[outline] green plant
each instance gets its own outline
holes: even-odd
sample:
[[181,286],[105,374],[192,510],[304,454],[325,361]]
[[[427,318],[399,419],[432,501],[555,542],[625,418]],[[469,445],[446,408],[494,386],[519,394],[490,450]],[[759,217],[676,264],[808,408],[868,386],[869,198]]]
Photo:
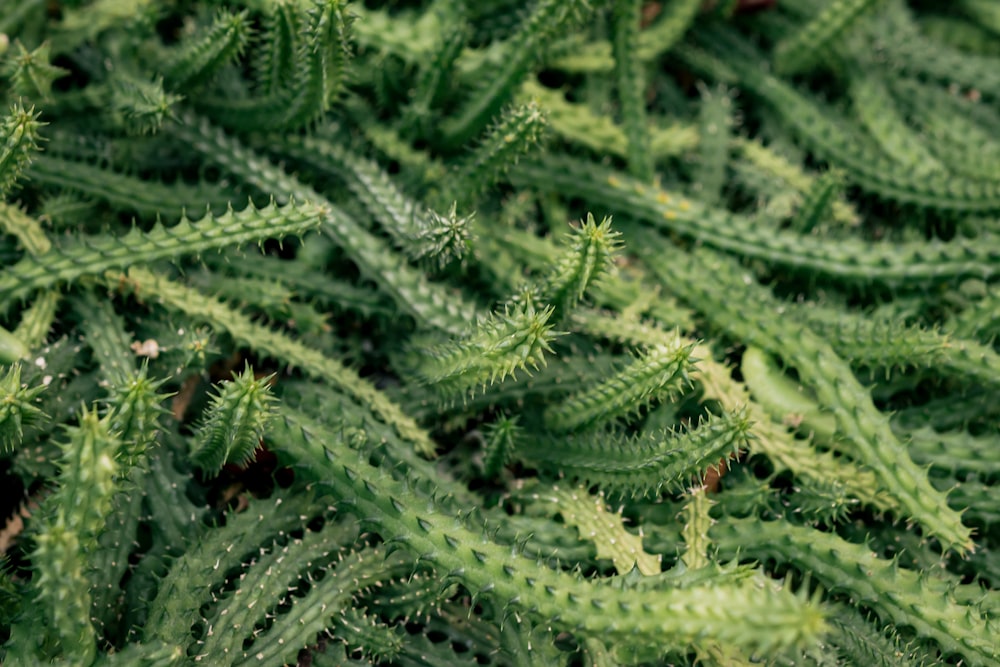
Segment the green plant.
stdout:
[[745,12],[747,2],[604,0],[248,0],[230,3],[97,0],[24,1],[0,7],[0,371],[0,471],[7,528],[0,528],[0,649],[4,665],[240,665],[997,664],[1000,660],[1000,503],[1000,359],[997,355],[1000,185],[998,15],[989,2],[805,1]]

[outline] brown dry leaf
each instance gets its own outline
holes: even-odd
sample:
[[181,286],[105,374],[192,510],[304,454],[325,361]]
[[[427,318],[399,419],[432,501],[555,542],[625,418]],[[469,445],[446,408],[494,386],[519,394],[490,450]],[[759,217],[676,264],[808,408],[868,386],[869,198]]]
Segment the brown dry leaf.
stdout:
[[641,28],[645,28],[651,24],[652,24],[662,11],[662,2],[649,2],[644,4],[641,11]]
[[728,470],[727,459],[722,459],[716,467],[708,469],[704,476],[703,485],[708,493],[714,493],[719,491],[721,478],[725,475]]
[[174,418],[177,422],[182,422],[187,409],[199,384],[199,377],[195,373],[186,378],[181,388],[174,396],[171,403],[171,411]]
[[5,525],[0,530],[0,554],[5,553],[16,542],[17,538],[23,531],[25,526],[24,519],[30,517],[33,511],[39,507],[37,499],[30,498],[21,504],[16,513],[9,517]]
[[159,357],[160,349],[158,342],[154,339],[148,339],[141,342],[137,341],[133,342],[130,347],[137,356],[144,356],[153,359]]

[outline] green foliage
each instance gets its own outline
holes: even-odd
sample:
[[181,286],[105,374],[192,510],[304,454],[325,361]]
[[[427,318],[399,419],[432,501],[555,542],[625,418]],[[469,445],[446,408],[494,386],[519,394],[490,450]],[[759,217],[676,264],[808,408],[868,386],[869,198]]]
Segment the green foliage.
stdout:
[[114,80],[114,96],[115,106],[120,118],[120,124],[128,134],[137,135],[151,134],[160,130],[164,122],[173,115],[173,107],[183,99],[180,95],[166,93],[162,79],[147,81],[125,77],[119,77]]
[[305,19],[305,4],[294,0],[282,0],[271,3],[264,18],[264,31],[258,36],[261,40],[254,59],[259,90],[265,94],[274,94],[279,88],[296,75],[296,54],[301,45],[302,26]]
[[[830,171],[818,177],[810,174],[781,154],[762,145],[759,140],[751,140],[743,139],[736,142],[741,159],[734,165],[741,180],[753,179],[754,190],[758,191],[763,190],[772,200],[781,197],[790,198],[794,201],[798,201],[800,196],[818,194],[824,190],[819,184],[824,181],[828,183],[835,172]],[[859,218],[857,213],[849,203],[841,196],[831,204],[831,216],[839,226],[857,226]],[[802,232],[809,231],[793,224],[791,228]]]
[[[171,183],[138,178],[109,169],[44,153],[31,162],[30,178],[41,184],[80,194],[141,215],[161,216],[170,220],[181,219],[188,209],[201,210],[207,208],[218,213],[225,212],[232,202],[233,193],[220,184],[201,183],[191,184],[175,182]],[[55,202],[56,215],[63,212],[72,218],[92,219],[94,207],[83,204],[77,199],[66,212],[63,202]]]
[[101,369],[101,373],[105,381],[116,388],[126,385],[135,366],[134,357],[130,349],[130,342],[123,319],[116,313],[112,304],[101,300],[92,292],[86,292],[74,300],[75,312],[79,316],[88,345]]
[[219,218],[209,214],[194,223],[185,218],[171,228],[157,224],[149,233],[134,229],[122,236],[83,236],[54,247],[44,254],[22,258],[11,273],[0,279],[0,302],[9,303],[12,299],[24,298],[34,289],[52,286],[87,275],[98,275],[109,269],[121,269],[138,262],[169,258],[287,234],[302,233],[316,226],[325,213],[323,209],[313,205],[292,203],[280,208],[274,204],[258,209],[251,205],[239,212],[231,210]]
[[325,200],[321,194],[203,120],[191,119],[193,124],[177,124],[171,130],[207,160],[266,192],[283,199],[299,198],[324,204],[329,210],[324,220],[323,232],[345,251],[365,279],[373,281],[396,302],[399,309],[415,318],[419,327],[462,333],[473,319],[473,306],[453,292],[427,280],[423,273],[416,270],[390,249],[383,239],[370,233],[356,220]]
[[602,430],[592,430],[546,439],[524,448],[517,456],[545,470],[563,474],[571,478],[599,488],[613,497],[656,498],[666,489],[676,492],[684,491],[694,479],[746,446],[752,426],[744,414],[729,417],[711,418],[683,432],[648,430],[636,436],[628,437]]
[[21,616],[11,629],[16,652],[22,660],[30,660],[33,648],[52,657],[62,654],[72,655],[88,663],[94,660],[97,648],[95,630],[90,621],[91,593],[87,575],[87,559],[93,551],[111,508],[118,467],[115,460],[121,441],[110,431],[107,420],[99,419],[95,412],[82,410],[79,426],[70,431],[68,440],[60,446],[62,451],[57,491],[47,498],[43,521],[38,527],[32,559],[35,569],[32,588],[39,605]]
[[517,444],[521,431],[517,417],[502,416],[485,427],[485,452],[483,466],[483,475],[487,478],[492,478],[498,475],[501,469],[508,464],[517,448]]
[[619,574],[627,574],[634,570],[644,575],[655,575],[660,573],[660,559],[643,551],[641,536],[628,532],[625,528],[620,512],[609,511],[602,493],[594,497],[583,487],[569,487],[554,485],[549,487],[529,488],[532,499],[539,503],[550,502],[566,523],[578,530],[581,537],[594,542],[599,558],[611,560]]
[[[287,38],[279,38],[261,58],[270,64],[264,68],[271,75],[263,82],[272,89],[263,95],[232,97],[214,95],[200,96],[194,101],[197,106],[223,126],[240,131],[251,131],[263,128],[289,130],[311,125],[329,109],[343,90],[349,53],[349,29],[350,19],[345,0],[311,0],[300,24],[300,34],[295,37],[294,57],[290,66],[286,64]],[[179,55],[176,72],[181,87],[189,78],[202,79],[224,60],[239,55],[247,38],[247,27],[242,14],[219,17],[215,29],[224,39],[214,38],[211,31],[205,36],[204,46]],[[278,17],[274,25],[288,31],[294,29],[286,17]],[[279,13],[288,10],[279,2],[273,9]],[[287,72],[287,78],[279,78]]]
[[588,0],[539,0],[513,36],[504,42],[501,48],[503,55],[496,64],[491,63],[481,65],[482,71],[476,73],[478,84],[455,117],[445,119],[441,131],[445,144],[454,147],[462,146],[482,131],[510,98],[527,73],[532,64],[538,60],[548,45],[548,41],[579,23],[591,13],[593,8]]
[[646,83],[642,65],[633,47],[638,39],[642,0],[624,0],[614,3],[612,8],[613,52],[615,63],[615,76],[621,110],[622,123],[627,139],[627,162],[630,173],[640,180],[651,181],[653,173],[653,156],[646,148],[648,141],[646,114]]
[[210,79],[219,69],[229,62],[238,58],[246,46],[250,35],[250,28],[246,11],[235,14],[222,11],[216,17],[211,27],[202,35],[194,35],[182,43],[175,52],[168,55],[163,66],[164,78],[168,86],[175,91],[196,87]]
[[19,206],[8,204],[0,204],[0,227],[5,233],[15,236],[23,248],[29,253],[33,255],[41,254],[49,250],[51,246],[51,242],[48,238],[39,221],[26,214]]
[[38,121],[39,114],[32,109],[25,109],[19,101],[12,106],[0,125],[0,176],[0,195],[6,196],[10,192],[38,149],[38,143],[40,139],[39,130],[42,124]]
[[826,220],[835,217],[838,198],[843,195],[844,185],[844,175],[838,170],[829,170],[821,175],[811,186],[790,222],[790,228],[804,234],[808,234],[821,227]]
[[226,463],[244,465],[252,460],[264,434],[268,422],[273,416],[272,405],[273,399],[268,390],[269,378],[256,379],[252,369],[247,365],[241,374],[237,375],[213,396],[204,418],[193,438],[191,456],[192,462],[210,475],[216,475]]
[[68,73],[65,69],[50,64],[50,44],[46,43],[29,52],[20,41],[15,41],[13,49],[6,56],[7,61],[0,70],[0,74],[8,79],[13,95],[37,102],[48,102],[51,98],[51,87],[54,81]]
[[922,175],[927,175],[943,168],[916,131],[907,125],[902,115],[893,103],[889,89],[877,76],[854,74],[850,81],[850,96],[855,110],[870,135],[875,139],[883,153],[899,165]]
[[500,120],[488,130],[473,154],[459,166],[454,179],[442,196],[442,202],[447,203],[457,201],[464,206],[475,203],[481,193],[497,182],[518,159],[540,143],[545,127],[545,118],[538,104],[532,103],[508,108],[500,116]]
[[781,74],[792,74],[807,71],[822,61],[824,54],[834,41],[841,37],[863,13],[878,4],[878,0],[834,0],[814,18],[775,46],[774,53],[775,70]]
[[676,338],[673,344],[654,347],[599,385],[571,395],[558,405],[549,406],[545,414],[546,425],[558,432],[564,432],[611,421],[618,417],[627,417],[655,399],[676,399],[685,391],[692,362],[690,357],[691,349]]
[[[944,548],[966,553],[974,548],[970,530],[962,524],[959,514],[942,509],[943,497],[931,487],[924,471],[915,465],[889,427],[888,418],[876,408],[870,393],[864,390],[845,361],[836,354],[829,343],[808,329],[785,321],[780,325],[774,315],[782,307],[757,285],[741,276],[739,269],[725,258],[696,251],[684,256],[677,252],[670,262],[657,265],[662,277],[698,305],[716,325],[729,333],[759,345],[772,354],[779,355],[796,368],[804,382],[816,392],[817,398],[834,414],[838,430],[844,438],[847,451],[874,472],[885,490],[892,495],[912,518],[921,523],[929,533],[940,539]],[[741,289],[741,301],[731,300],[734,289]]]
[[375,163],[353,154],[338,143],[317,136],[294,137],[284,145],[283,153],[307,164],[318,170],[331,173],[342,179],[369,214],[393,240],[395,244],[413,260],[430,260],[442,268],[454,260],[464,258],[468,249],[469,224],[473,214],[458,216],[457,201],[453,200],[447,213],[443,214],[431,209],[425,209],[396,188],[392,178]]
[[729,92],[723,88],[716,90],[702,88],[700,92],[701,102],[698,121],[699,127],[699,149],[695,169],[692,175],[693,186],[699,199],[707,203],[716,204],[721,200],[722,191],[727,178],[727,171],[731,146],[731,138],[734,122],[732,104]]
[[0,385],[1,396],[0,401],[0,450],[9,451],[19,445],[23,437],[25,427],[34,422],[42,420],[45,416],[35,403],[35,399],[45,388],[44,386],[26,387],[21,384],[21,364],[11,363]]
[[545,356],[552,351],[550,344],[555,334],[549,321],[554,310],[550,307],[536,303],[529,292],[525,297],[494,312],[475,325],[472,333],[464,338],[444,342],[433,347],[422,341],[416,345],[410,354],[413,371],[423,383],[435,389],[444,400],[451,400],[482,389],[522,370],[536,369],[546,363]]
[[1000,359],[995,345],[1000,328],[1000,140],[1000,14],[989,0],[784,2],[592,0],[245,0],[227,1],[28,0],[0,5],[0,480],[0,660],[6,665],[847,665],[996,664],[1000,592]]
[[556,258],[548,275],[539,290],[539,299],[553,308],[553,321],[560,322],[571,313],[591,289],[597,290],[603,280],[611,274],[616,256],[620,248],[619,233],[611,228],[611,218],[604,218],[600,224],[596,223],[592,215],[588,213],[586,221],[571,231],[564,252]]
[[[796,527],[776,522],[729,520],[718,523],[711,533],[722,551],[741,551],[744,556],[768,557],[804,565],[820,583],[829,590],[840,591],[869,606],[881,617],[900,626],[912,628],[919,637],[935,639],[946,653],[961,653],[968,664],[991,665],[996,657],[996,646],[993,637],[996,631],[995,600],[983,596],[978,587],[968,590],[954,580],[919,574],[884,558],[861,545],[850,543],[835,535],[803,527]],[[957,601],[967,596],[976,602],[968,606]]]
[[[835,245],[815,236],[762,227],[740,215],[702,204],[696,200],[639,183],[624,175],[587,163],[562,157],[546,157],[541,162],[519,165],[511,178],[516,183],[524,186],[547,178],[548,187],[567,196],[586,196],[588,200],[611,208],[628,207],[634,217],[660,228],[683,234],[715,248],[791,269],[799,269],[820,277],[861,285],[901,288],[971,276],[988,278],[997,273],[998,239],[988,232],[976,239],[959,239],[947,244],[931,241],[872,243],[855,237],[842,239]],[[980,182],[976,181],[971,186],[974,191]]]
[[0,359],[5,363],[12,363],[27,356],[30,351],[21,338],[14,333],[10,332],[5,329],[0,329]]
[[[287,454],[302,462],[332,490],[361,482],[364,492],[348,499],[353,511],[375,524],[387,539],[400,542],[407,550],[458,581],[475,594],[495,597],[507,607],[528,610],[539,618],[552,618],[558,608],[561,622],[582,629],[584,634],[634,642],[663,641],[684,644],[694,641],[702,634],[766,652],[783,645],[796,645],[824,629],[823,613],[803,598],[774,586],[750,586],[748,582],[693,582],[689,585],[628,590],[605,581],[593,586],[577,575],[549,568],[481,536],[481,527],[470,529],[448,512],[432,506],[429,512],[415,511],[420,500],[412,481],[400,482],[340,444],[336,453],[326,447],[334,442],[289,414],[281,440]],[[746,619],[746,612],[755,605],[754,600],[769,612],[757,618],[768,629],[751,635],[746,626],[731,625],[734,617]],[[670,608],[684,613],[666,613]],[[590,613],[595,609],[606,613]]]
[[895,632],[891,628],[888,632],[877,629],[861,615],[851,610],[844,610],[834,621],[837,635],[834,641],[842,661],[852,664],[884,665],[888,667],[902,665],[918,667],[934,663],[931,657],[915,641],[906,642]]
[[682,559],[686,567],[694,569],[706,566],[709,562],[708,558],[710,542],[708,531],[712,521],[709,512],[712,502],[708,497],[707,490],[703,487],[692,489],[684,508],[684,520],[683,537],[685,550]]

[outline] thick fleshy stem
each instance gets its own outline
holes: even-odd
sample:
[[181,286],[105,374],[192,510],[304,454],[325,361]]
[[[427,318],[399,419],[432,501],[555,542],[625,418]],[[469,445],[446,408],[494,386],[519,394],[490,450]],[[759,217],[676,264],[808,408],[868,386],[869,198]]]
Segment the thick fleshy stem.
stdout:
[[784,646],[809,646],[826,631],[824,612],[806,599],[778,587],[743,583],[722,583],[629,590],[555,570],[525,558],[488,539],[489,526],[482,532],[472,532],[461,518],[448,514],[437,502],[414,495],[410,484],[393,479],[389,472],[372,466],[363,455],[349,447],[335,434],[321,432],[289,410],[284,410],[284,425],[276,426],[269,444],[341,499],[342,506],[374,527],[386,543],[398,545],[422,560],[431,562],[445,578],[461,581],[475,596],[486,595],[500,602],[508,614],[520,609],[583,635],[671,648],[711,639],[765,652]]

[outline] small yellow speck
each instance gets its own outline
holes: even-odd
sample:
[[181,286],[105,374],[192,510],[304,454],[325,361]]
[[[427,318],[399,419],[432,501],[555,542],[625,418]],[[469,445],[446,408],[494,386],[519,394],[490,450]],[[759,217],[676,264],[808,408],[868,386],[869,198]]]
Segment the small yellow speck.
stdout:
[[677,218],[677,215],[675,211],[671,210],[668,210],[663,212],[663,216],[665,219],[672,220]]
[[681,200],[678,205],[681,210],[686,211],[690,209],[690,202],[686,200]]
[[612,187],[618,187],[621,185],[620,180],[613,176],[609,176],[607,179],[607,183]]
[[670,196],[666,193],[661,191],[656,196],[657,202],[664,204],[668,204],[671,200]]

